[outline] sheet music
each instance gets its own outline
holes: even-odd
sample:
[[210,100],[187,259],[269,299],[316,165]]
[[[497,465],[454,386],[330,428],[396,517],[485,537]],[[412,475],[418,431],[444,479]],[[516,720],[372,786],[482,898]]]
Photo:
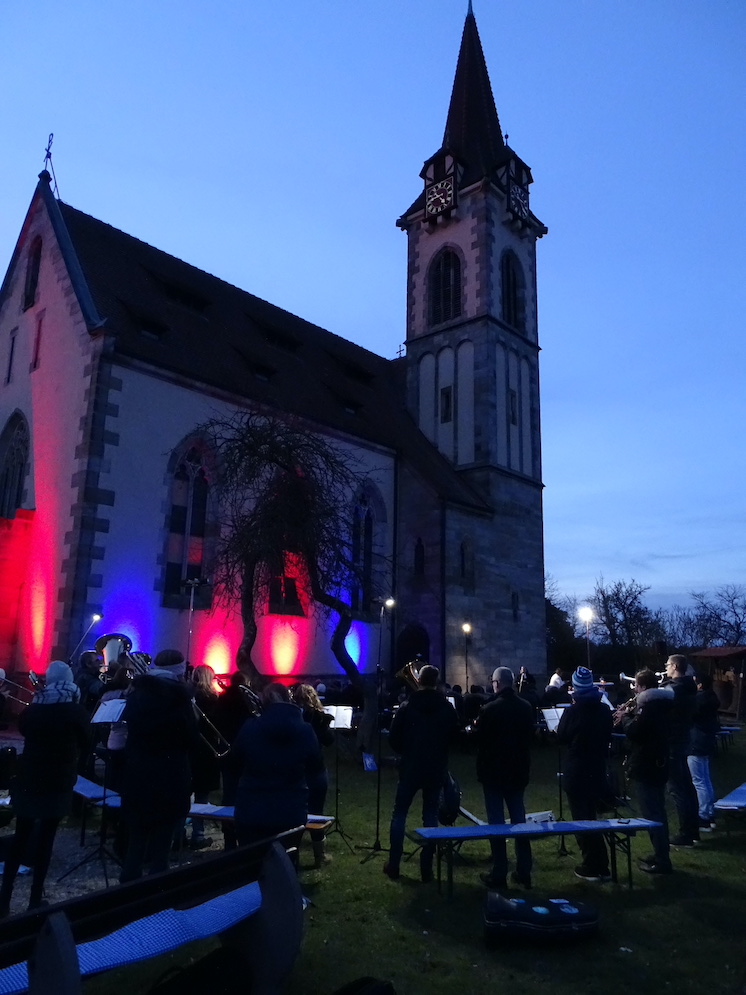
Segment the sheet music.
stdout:
[[108,700],[99,704],[91,719],[91,724],[108,723],[114,723],[119,721],[126,705],[126,698],[117,698]]
[[331,705],[325,705],[323,711],[332,717],[330,728],[335,729],[349,730],[352,729],[352,725],[353,707],[344,705],[335,706]]
[[550,732],[556,732],[564,709],[556,708],[542,708],[541,711],[544,717],[547,727]]

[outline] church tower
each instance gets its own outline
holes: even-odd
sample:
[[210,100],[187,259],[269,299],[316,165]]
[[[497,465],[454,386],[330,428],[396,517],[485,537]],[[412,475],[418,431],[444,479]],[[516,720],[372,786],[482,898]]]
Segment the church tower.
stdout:
[[491,510],[490,519],[470,522],[451,514],[449,528],[442,532],[446,663],[452,681],[460,676],[451,661],[460,655],[458,637],[447,631],[458,618],[474,622],[473,653],[477,656],[480,629],[485,672],[490,651],[511,666],[523,663],[539,670],[545,667],[542,502],[536,270],[536,242],[548,231],[530,209],[531,168],[509,146],[500,126],[474,13],[469,2],[442,144],[423,165],[421,194],[397,222],[408,237],[407,334],[407,405],[419,428]]
[[422,168],[423,192],[397,223],[408,235],[407,356],[409,361],[408,404],[422,431],[458,469],[499,468],[537,482],[541,480],[535,243],[547,230],[529,209],[530,169],[506,143],[501,130],[474,14],[470,7],[466,19],[442,145]]

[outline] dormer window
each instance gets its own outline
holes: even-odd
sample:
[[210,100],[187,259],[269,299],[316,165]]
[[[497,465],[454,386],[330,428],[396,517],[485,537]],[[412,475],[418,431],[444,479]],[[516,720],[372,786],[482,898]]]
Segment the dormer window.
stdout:
[[24,289],[23,306],[24,310],[33,306],[36,300],[37,295],[42,247],[42,241],[40,237],[36,237],[32,243],[28,254]]
[[461,275],[461,265],[459,257],[452,250],[446,249],[437,255],[430,268],[428,284],[429,325],[437,325],[461,316],[462,312]]

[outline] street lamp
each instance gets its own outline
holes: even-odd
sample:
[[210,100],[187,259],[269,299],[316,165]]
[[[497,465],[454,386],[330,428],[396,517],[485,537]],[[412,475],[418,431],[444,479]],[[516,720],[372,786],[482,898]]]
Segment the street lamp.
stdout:
[[69,658],[69,665],[72,666],[75,655],[82,644],[93,627],[95,625],[102,620],[103,615],[95,612],[91,617],[91,621]]
[[578,616],[586,625],[587,662],[587,666],[590,671],[591,668],[590,643],[590,624],[594,617],[594,611],[588,606],[584,606],[579,609]]
[[464,634],[464,648],[465,670],[465,687],[464,692],[469,693],[468,657],[468,650],[472,628],[471,624],[468,622],[464,622],[461,627]]

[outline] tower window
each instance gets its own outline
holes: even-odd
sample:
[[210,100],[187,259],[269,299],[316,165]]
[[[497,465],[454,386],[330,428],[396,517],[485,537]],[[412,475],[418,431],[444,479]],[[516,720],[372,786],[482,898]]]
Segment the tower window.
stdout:
[[418,536],[414,549],[414,561],[413,565],[414,569],[414,574],[417,576],[424,576],[425,570],[425,549],[422,540]]
[[445,249],[437,256],[430,268],[428,293],[429,305],[429,321],[432,326],[451,320],[460,316],[462,312],[461,297],[461,266],[459,258],[454,251]]
[[39,277],[42,246],[42,241],[39,236],[32,242],[28,256],[24,289],[23,306],[24,310],[30,308],[35,303],[36,299]]
[[508,394],[509,404],[509,414],[510,424],[514,425],[518,425],[518,399],[516,390],[510,389]]
[[43,312],[38,315],[36,331],[34,342],[31,369],[32,371],[38,369],[40,364],[41,352],[42,331],[43,325],[44,314]]
[[521,265],[513,252],[507,251],[501,258],[502,320],[521,331],[525,331],[525,282]]
[[443,424],[452,422],[453,418],[453,388],[449,386],[441,389],[440,394],[440,422]]

